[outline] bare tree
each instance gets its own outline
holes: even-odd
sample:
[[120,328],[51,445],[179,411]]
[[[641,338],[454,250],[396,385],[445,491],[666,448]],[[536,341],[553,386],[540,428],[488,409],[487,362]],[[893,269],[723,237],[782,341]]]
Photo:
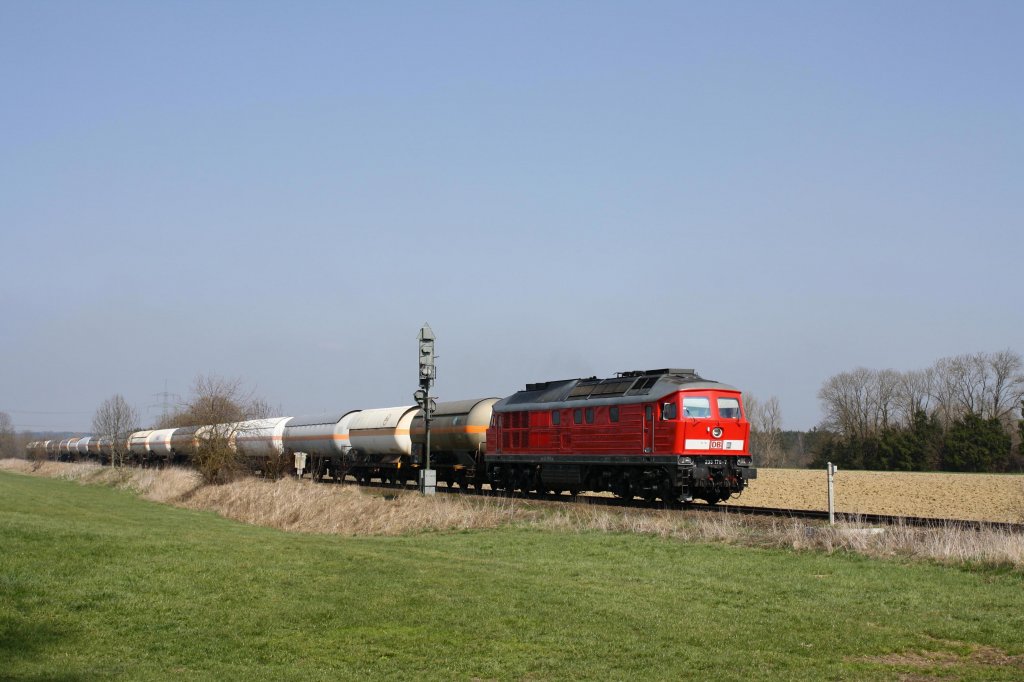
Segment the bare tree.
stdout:
[[895,397],[896,408],[898,412],[900,424],[906,428],[912,425],[915,413],[931,414],[934,404],[932,397],[934,392],[932,387],[935,380],[935,370],[930,369],[905,372],[900,375]]
[[761,401],[752,395],[744,394],[744,404],[747,418],[751,426],[750,441],[750,451],[757,459],[757,465],[769,467],[781,465],[783,455],[781,421],[781,411],[778,398],[774,396],[765,401]]
[[1021,355],[1009,349],[988,355],[986,360],[991,379],[988,390],[984,397],[992,417],[1005,421],[1012,421],[1016,415],[1024,397],[1024,360]]
[[5,412],[0,412],[0,458],[10,458],[17,457],[23,453],[19,452],[12,421],[9,415]]
[[94,416],[92,425],[94,437],[102,439],[109,439],[111,446],[111,463],[115,466],[123,466],[127,453],[127,440],[131,433],[138,430],[139,417],[135,409],[118,393],[104,402],[97,411]]
[[212,483],[223,483],[231,481],[247,471],[246,462],[236,446],[237,439],[246,428],[246,422],[268,416],[271,409],[266,401],[253,397],[252,392],[244,389],[241,380],[224,378],[213,375],[200,375],[193,383],[190,399],[161,426],[165,428],[191,426],[198,426],[195,435],[196,443],[193,461],[206,481]]
[[826,380],[818,394],[825,414],[825,422],[828,427],[847,435],[865,436],[873,430],[875,423],[874,416],[878,400],[872,395],[877,383],[875,371],[863,367],[835,375]]
[[943,358],[936,362],[934,369],[936,380],[933,386],[933,395],[940,418],[946,425],[966,414],[975,414],[985,418],[995,418],[1010,424],[1016,415],[1020,402],[1024,397],[1024,361],[1018,353],[1009,349],[994,353],[976,353]]

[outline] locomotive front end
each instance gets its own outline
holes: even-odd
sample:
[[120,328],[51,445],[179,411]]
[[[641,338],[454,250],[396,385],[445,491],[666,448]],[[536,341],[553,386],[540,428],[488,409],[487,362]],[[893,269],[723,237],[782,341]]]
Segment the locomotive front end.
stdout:
[[680,450],[679,463],[685,487],[689,489],[691,496],[713,504],[741,492],[757,474],[749,449],[749,422],[744,418],[740,391],[714,390],[680,391],[677,401],[663,405],[663,410],[678,411]]

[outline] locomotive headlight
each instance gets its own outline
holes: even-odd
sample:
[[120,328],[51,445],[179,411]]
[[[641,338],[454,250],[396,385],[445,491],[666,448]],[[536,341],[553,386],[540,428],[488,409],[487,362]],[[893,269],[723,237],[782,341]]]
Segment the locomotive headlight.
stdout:
[[737,459],[737,465],[742,466],[748,466],[752,464],[751,458],[745,457],[741,457]]
[[715,427],[712,431],[712,436],[715,438],[721,438],[723,433],[723,429],[719,427]]
[[693,465],[693,459],[687,456],[679,457],[678,464],[683,465]]

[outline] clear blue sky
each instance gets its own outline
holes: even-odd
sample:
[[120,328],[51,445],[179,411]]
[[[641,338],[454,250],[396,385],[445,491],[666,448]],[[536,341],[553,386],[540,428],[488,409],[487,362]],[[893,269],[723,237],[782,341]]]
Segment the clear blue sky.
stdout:
[[153,420],[164,389],[184,395],[199,372],[241,378],[286,415],[410,403],[415,384],[416,332],[428,320],[438,336],[438,395],[443,399],[509,394],[526,382],[663,366],[685,366],[763,397],[779,396],[786,428],[808,428],[821,418],[816,392],[827,376],[858,366],[912,370],[954,353],[1024,348],[1024,209],[1024,2],[593,2],[0,2],[0,405],[21,428],[87,429],[98,403],[119,391]]

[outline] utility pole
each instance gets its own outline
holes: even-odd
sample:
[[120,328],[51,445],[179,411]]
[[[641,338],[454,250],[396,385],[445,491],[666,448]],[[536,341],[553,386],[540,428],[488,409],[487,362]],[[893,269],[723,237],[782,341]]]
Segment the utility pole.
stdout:
[[429,325],[425,323],[418,334],[419,348],[419,389],[414,393],[414,397],[423,411],[425,430],[424,466],[420,472],[420,492],[425,495],[434,495],[436,490],[436,473],[431,467],[430,455],[431,451],[430,426],[432,415],[436,409],[436,401],[428,394],[436,375],[434,345],[435,337]]

